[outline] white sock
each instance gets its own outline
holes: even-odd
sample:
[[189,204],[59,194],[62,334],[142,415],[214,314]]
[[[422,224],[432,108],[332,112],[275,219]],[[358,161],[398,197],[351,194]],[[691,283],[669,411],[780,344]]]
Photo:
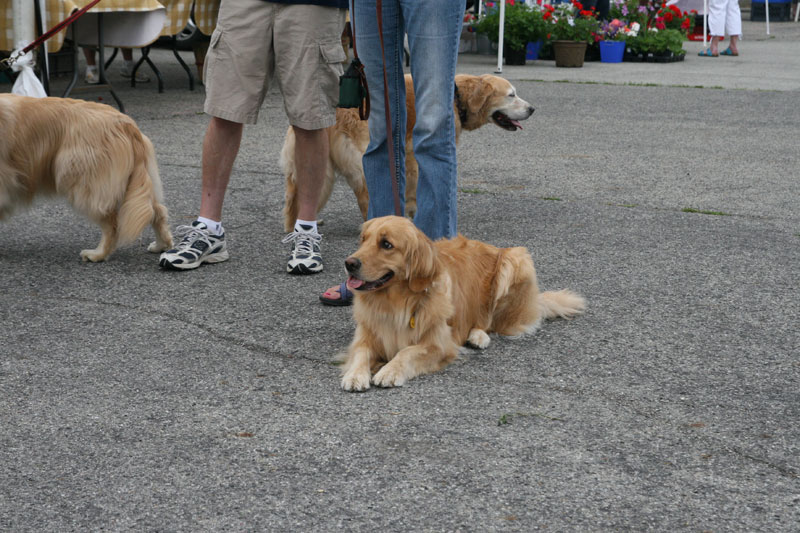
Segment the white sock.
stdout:
[[221,221],[214,221],[210,219],[203,217],[198,217],[197,221],[205,224],[209,231],[213,235],[222,235],[224,231]]
[[312,221],[297,219],[296,221],[294,230],[297,232],[310,233],[318,233],[317,228],[317,224],[316,220]]
[[87,65],[87,73],[90,72],[97,73],[97,66],[95,65]]

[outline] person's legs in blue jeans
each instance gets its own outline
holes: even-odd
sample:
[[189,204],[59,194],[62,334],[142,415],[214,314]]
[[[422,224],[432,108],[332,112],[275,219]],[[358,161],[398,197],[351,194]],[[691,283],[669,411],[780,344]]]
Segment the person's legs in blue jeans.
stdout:
[[[404,146],[406,118],[405,107],[405,90],[402,65],[404,33],[408,32],[412,74],[415,88],[416,123],[413,131],[415,155],[419,168],[416,225],[432,239],[456,236],[457,206],[457,169],[453,107],[454,79],[464,6],[462,0],[384,0],[383,4],[383,28],[396,167],[398,171],[400,200],[403,204],[405,187]],[[388,163],[383,86],[383,67],[374,0],[355,0],[356,44],[367,75],[371,98],[370,143],[362,160],[370,198],[368,218],[394,214],[394,205]]]
[[454,237],[457,233],[457,167],[453,102],[454,94],[454,81],[464,8],[464,0],[401,0],[409,41],[412,77],[414,82],[416,118],[413,134],[414,154],[420,168],[417,189],[417,211],[414,222],[427,236],[433,239]]
[[[455,70],[464,8],[463,0],[383,0],[383,28],[395,163],[398,174],[401,207],[405,198],[405,149],[406,119],[403,50],[404,34],[408,32],[415,91],[416,121],[413,133],[415,155],[419,169],[417,200],[418,209],[414,222],[429,238],[454,237],[457,233],[457,170],[453,103]],[[389,169],[384,104],[383,64],[374,0],[353,0],[355,7],[355,40],[360,60],[364,63],[369,88],[371,111],[369,123],[370,141],[362,161],[370,199],[367,218],[394,215],[394,200]],[[346,305],[352,298],[344,286],[330,288],[319,299],[330,305]]]
[[[389,170],[384,98],[383,61],[374,0],[354,0],[355,18],[355,39],[360,60],[364,63],[370,95],[370,116],[369,123],[370,141],[362,160],[369,196],[368,219],[395,214],[391,177]],[[384,0],[382,4],[383,12],[382,20],[392,126],[395,165],[397,170],[401,207],[404,207],[405,189],[405,156],[404,143],[406,128],[405,90],[403,66],[403,46],[405,30],[399,0]]]

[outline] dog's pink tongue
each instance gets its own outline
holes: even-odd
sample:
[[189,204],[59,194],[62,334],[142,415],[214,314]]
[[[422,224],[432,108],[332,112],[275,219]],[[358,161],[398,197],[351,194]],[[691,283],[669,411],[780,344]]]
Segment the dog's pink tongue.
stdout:
[[519,129],[523,129],[519,121],[511,119],[510,122]]
[[347,287],[351,289],[357,289],[366,283],[362,280],[355,278],[352,276],[350,276],[347,281]]

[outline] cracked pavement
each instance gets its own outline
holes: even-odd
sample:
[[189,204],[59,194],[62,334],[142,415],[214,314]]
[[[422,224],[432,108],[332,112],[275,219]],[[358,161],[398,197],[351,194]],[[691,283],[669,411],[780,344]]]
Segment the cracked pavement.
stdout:
[[[533,337],[495,338],[485,351],[464,350],[459,360],[441,372],[411,380],[402,388],[343,393],[332,357],[347,345],[354,330],[349,310],[320,306],[317,295],[344,278],[343,260],[356,246],[360,219],[352,192],[339,182],[322,217],[324,273],[298,278],[286,274],[282,227],[283,179],[277,159],[287,125],[279,95],[271,91],[257,126],[247,127],[224,209],[231,261],[188,272],[162,272],[146,249],[152,230],[102,264],[82,264],[78,253],[98,240],[100,231],[57,199],[45,200],[3,222],[0,250],[0,531],[320,531],[343,530],[428,531],[796,531],[800,518],[800,198],[798,134],[800,119],[800,24],[774,22],[767,38],[763,23],[746,22],[740,58],[697,58],[701,43],[686,43],[686,61],[672,64],[587,64],[581,69],[557,69],[546,60],[502,72],[537,111],[515,134],[490,126],[462,135],[459,147],[459,228],[465,235],[501,246],[527,246],[534,257],[542,289],[572,288],[587,298],[587,313],[574,319],[550,321]],[[112,69],[112,79],[128,110],[156,147],[172,227],[192,221],[199,204],[200,152],[207,119],[202,113],[203,89],[189,93],[185,75],[167,50],[150,54],[164,74],[166,91],[158,95],[153,82],[127,88]],[[492,56],[461,55],[459,72],[491,73],[496,65]],[[111,101],[101,90],[81,95]]]

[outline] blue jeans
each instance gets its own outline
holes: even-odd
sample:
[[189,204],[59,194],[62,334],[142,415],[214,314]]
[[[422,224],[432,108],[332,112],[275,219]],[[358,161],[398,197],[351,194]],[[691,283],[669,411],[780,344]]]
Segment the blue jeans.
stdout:
[[[383,29],[395,163],[398,175],[401,206],[405,196],[405,155],[406,115],[403,58],[404,34],[408,36],[415,95],[416,121],[412,132],[414,153],[418,162],[417,211],[413,222],[430,238],[452,237],[457,234],[457,168],[453,103],[455,73],[465,0],[383,0]],[[364,63],[370,95],[371,112],[369,119],[370,141],[362,161],[370,198],[368,218],[394,214],[394,203],[388,161],[388,149],[384,100],[383,67],[375,4],[375,0],[353,0],[355,11],[355,38],[359,58]]]

